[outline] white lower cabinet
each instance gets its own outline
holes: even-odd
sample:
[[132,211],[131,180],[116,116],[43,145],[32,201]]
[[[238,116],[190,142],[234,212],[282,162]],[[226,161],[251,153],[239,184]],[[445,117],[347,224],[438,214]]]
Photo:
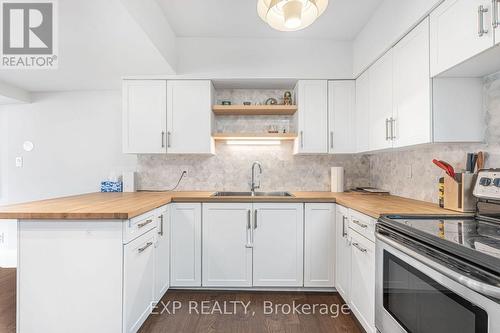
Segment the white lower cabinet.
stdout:
[[351,275],[350,306],[356,317],[363,327],[368,332],[376,332],[375,325],[375,244],[371,241],[355,231],[351,229],[350,238],[351,236]]
[[349,303],[350,296],[351,276],[351,250],[349,234],[349,212],[348,208],[337,205],[336,212],[336,242],[335,261],[336,265],[335,272],[335,287],[346,303]]
[[176,203],[171,206],[171,258],[170,285],[173,287],[201,287],[201,203]]
[[255,203],[253,206],[254,210],[253,237],[253,285],[260,287],[299,287],[303,285],[303,204],[287,203]]
[[304,262],[304,287],[334,287],[335,259],[335,204],[325,203],[305,203],[305,216],[304,223],[305,227]]
[[208,287],[213,287],[217,286],[226,287],[252,287],[252,269],[251,226],[252,203],[205,203],[203,207],[203,258],[202,263],[203,281],[202,285]]
[[155,301],[158,302],[168,290],[170,282],[170,206],[168,205],[158,211],[157,240],[155,244]]
[[155,267],[154,244],[157,230],[153,229],[132,241],[124,246],[124,262],[123,293],[123,322],[124,332],[136,332],[150,314],[154,297],[154,273]]

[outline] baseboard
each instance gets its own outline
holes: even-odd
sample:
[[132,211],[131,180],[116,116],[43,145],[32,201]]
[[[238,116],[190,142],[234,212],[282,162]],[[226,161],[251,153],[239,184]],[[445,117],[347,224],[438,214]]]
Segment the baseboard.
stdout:
[[305,287],[170,287],[169,291],[170,290],[181,290],[204,291],[231,291],[262,292],[307,292],[330,293],[337,292],[336,288],[327,288],[323,287],[319,288]]

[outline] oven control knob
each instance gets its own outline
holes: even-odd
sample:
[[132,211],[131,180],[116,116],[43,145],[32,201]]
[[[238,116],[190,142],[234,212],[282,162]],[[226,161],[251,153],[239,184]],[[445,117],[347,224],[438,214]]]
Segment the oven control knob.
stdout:
[[490,186],[491,184],[491,179],[486,177],[482,177],[479,182],[480,185],[485,186]]
[[493,182],[494,184],[494,186],[499,187],[500,187],[500,178],[495,178]]

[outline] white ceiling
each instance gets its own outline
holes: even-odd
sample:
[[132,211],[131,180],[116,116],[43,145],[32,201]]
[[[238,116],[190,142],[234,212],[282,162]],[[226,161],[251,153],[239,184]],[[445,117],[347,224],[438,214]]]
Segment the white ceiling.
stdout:
[[303,30],[295,32],[279,32],[271,28],[260,19],[257,13],[257,0],[157,0],[164,11],[167,18],[178,37],[223,37],[264,38],[312,38],[317,39],[352,40],[363,27],[382,0],[330,0],[329,5],[324,14],[314,23],[309,27]]
[[110,89],[119,89],[121,85],[121,77],[126,75],[145,74],[171,74],[167,63],[144,32],[133,19],[118,0],[66,0],[58,2],[59,8],[59,68],[54,70],[0,70],[0,81],[10,84],[29,91],[89,90]]

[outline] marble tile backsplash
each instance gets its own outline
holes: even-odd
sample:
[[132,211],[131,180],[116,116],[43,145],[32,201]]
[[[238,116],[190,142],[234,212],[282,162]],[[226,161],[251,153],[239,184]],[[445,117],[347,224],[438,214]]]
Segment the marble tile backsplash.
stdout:
[[[370,164],[370,175],[371,185],[389,190],[393,194],[416,199],[434,202],[438,201],[437,187],[438,179],[444,174],[431,163],[433,158],[445,160],[459,169],[465,169],[466,152],[485,151],[487,156],[486,167],[500,167],[500,73],[484,78],[484,90],[486,118],[485,144],[445,144],[420,146],[394,151],[373,154],[369,156]],[[409,176],[411,167],[411,179]]]
[[145,189],[164,190],[172,188],[176,183],[182,171],[187,169],[188,175],[180,184],[177,190],[205,190],[248,191],[250,187],[251,167],[253,161],[258,160],[263,164],[263,173],[259,177],[262,191],[272,191],[276,190],[297,191],[305,190],[316,191],[330,191],[330,168],[334,166],[341,166],[345,168],[346,187],[367,185],[369,181],[369,160],[367,156],[359,155],[336,155],[296,156],[292,154],[293,148],[292,142],[284,142],[279,146],[230,146],[222,142],[216,144],[216,155],[211,156],[201,155],[138,155],[138,189]]

